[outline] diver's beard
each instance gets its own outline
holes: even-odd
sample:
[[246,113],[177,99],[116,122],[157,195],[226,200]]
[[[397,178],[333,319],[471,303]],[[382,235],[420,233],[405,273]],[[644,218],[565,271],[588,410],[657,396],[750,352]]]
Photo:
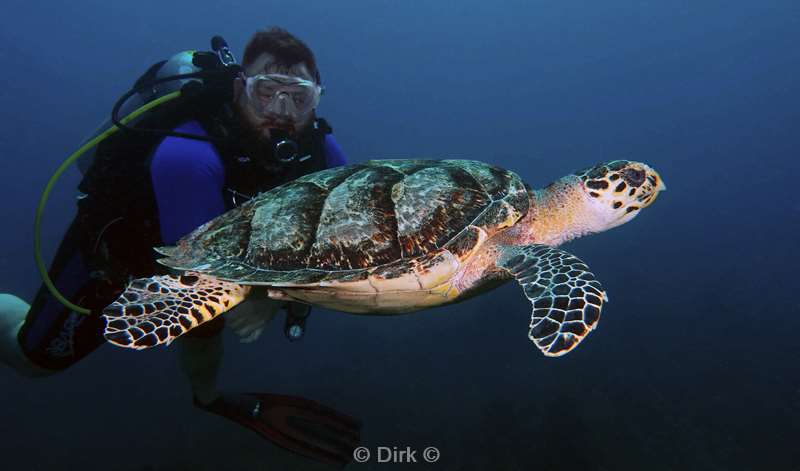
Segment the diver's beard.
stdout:
[[240,123],[241,133],[241,146],[248,156],[264,168],[277,171],[282,165],[277,159],[275,153],[275,143],[283,139],[298,140],[315,118],[313,113],[303,120],[301,124],[292,120],[261,118],[255,115],[251,109],[237,105],[236,109]]
[[258,163],[262,163],[274,160],[273,156],[272,135],[270,129],[259,125],[253,122],[253,117],[239,108],[237,115],[240,123],[239,144],[246,155]]
[[295,134],[296,129],[297,127],[296,122],[287,120],[276,119],[272,119],[266,118],[263,122],[261,126],[264,128],[279,130],[291,135]]
[[248,128],[244,136],[243,145],[251,156],[266,157],[271,159],[273,154],[272,133],[270,129],[266,128],[252,129],[254,128]]
[[256,147],[261,148],[266,148],[271,146],[273,128],[267,125],[266,122],[260,120],[248,113],[238,108],[237,112],[240,125],[241,135],[245,147],[250,148]]
[[258,115],[254,111],[247,103],[237,102],[235,109],[242,128],[244,129],[248,139],[264,141],[264,143],[269,143],[273,137],[273,131],[282,131],[291,136],[296,134],[297,125],[294,121],[270,117],[263,117]]
[[256,140],[261,141],[265,144],[271,142],[273,136],[272,129],[267,126],[262,126],[258,128],[251,131],[251,137]]

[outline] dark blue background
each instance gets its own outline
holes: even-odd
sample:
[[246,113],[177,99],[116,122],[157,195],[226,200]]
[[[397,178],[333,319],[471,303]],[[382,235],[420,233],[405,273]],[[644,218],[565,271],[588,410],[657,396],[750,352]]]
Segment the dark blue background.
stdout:
[[[39,283],[32,259],[32,219],[40,191],[56,166],[106,117],[113,102],[148,65],[179,50],[207,48],[210,35],[223,34],[238,54],[254,30],[278,24],[299,35],[315,50],[327,92],[320,107],[352,162],[381,157],[472,158],[511,168],[536,187],[598,161],[619,158],[645,161],[660,171],[669,189],[633,223],[565,246],[588,263],[611,295],[599,328],[576,351],[560,359],[545,359],[526,338],[531,307],[514,282],[463,304],[397,318],[367,318],[316,309],[305,341],[289,345],[275,322],[255,345],[241,345],[228,333],[222,386],[231,390],[279,392],[309,396],[363,418],[366,446],[440,447],[439,465],[416,465],[421,469],[741,470],[794,469],[800,462],[797,441],[800,406],[797,275],[800,210],[798,194],[800,4],[795,1],[507,1],[416,1],[130,2],[84,1],[52,6],[7,0],[0,29],[0,159],[3,232],[0,259],[0,290],[31,298]],[[262,442],[255,434],[193,409],[172,348],[137,353],[105,347],[65,373],[42,381],[27,381],[1,369],[0,469],[243,470],[325,468]],[[47,207],[44,240],[50,257],[73,211],[78,171],[70,170]],[[375,462],[352,469],[384,469]]]

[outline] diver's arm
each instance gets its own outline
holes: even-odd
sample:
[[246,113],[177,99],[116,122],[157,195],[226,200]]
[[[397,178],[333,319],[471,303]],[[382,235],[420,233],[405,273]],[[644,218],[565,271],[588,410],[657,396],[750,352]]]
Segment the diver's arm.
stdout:
[[177,339],[179,361],[181,369],[189,381],[195,402],[202,404],[210,404],[218,398],[220,393],[217,387],[217,381],[223,353],[222,335],[218,332],[208,337],[191,336],[185,335]]

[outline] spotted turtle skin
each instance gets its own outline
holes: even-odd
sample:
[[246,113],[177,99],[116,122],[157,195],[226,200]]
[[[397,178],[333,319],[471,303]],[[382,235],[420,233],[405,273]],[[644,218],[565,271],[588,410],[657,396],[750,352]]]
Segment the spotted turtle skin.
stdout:
[[179,241],[177,246],[157,249],[169,257],[160,261],[169,267],[208,274],[220,279],[245,284],[286,285],[306,285],[329,281],[345,282],[363,280],[370,276],[382,280],[396,278],[409,271],[422,272],[441,263],[461,263],[485,240],[516,222],[527,213],[529,205],[528,188],[516,173],[477,161],[455,160],[376,160],[364,163],[333,168],[308,175],[258,195],[247,203],[203,225]]

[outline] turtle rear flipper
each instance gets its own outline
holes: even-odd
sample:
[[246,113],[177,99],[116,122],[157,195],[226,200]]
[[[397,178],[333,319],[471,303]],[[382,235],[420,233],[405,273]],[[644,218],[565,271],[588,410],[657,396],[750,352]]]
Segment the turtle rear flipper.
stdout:
[[533,306],[529,337],[546,356],[561,356],[576,347],[590,331],[596,328],[604,301],[608,300],[606,293],[586,264],[568,252],[545,245],[534,244],[525,246],[505,246],[497,260],[496,265],[512,274],[522,286],[526,296],[531,302]]
[[137,349],[142,349],[161,344],[169,344],[176,338],[193,328],[216,317],[232,308],[242,301],[250,290],[250,286],[222,281],[212,277],[188,272],[180,276],[168,275],[133,280],[119,298],[113,303],[104,309],[102,316],[106,318],[105,338],[110,342],[119,346]]

